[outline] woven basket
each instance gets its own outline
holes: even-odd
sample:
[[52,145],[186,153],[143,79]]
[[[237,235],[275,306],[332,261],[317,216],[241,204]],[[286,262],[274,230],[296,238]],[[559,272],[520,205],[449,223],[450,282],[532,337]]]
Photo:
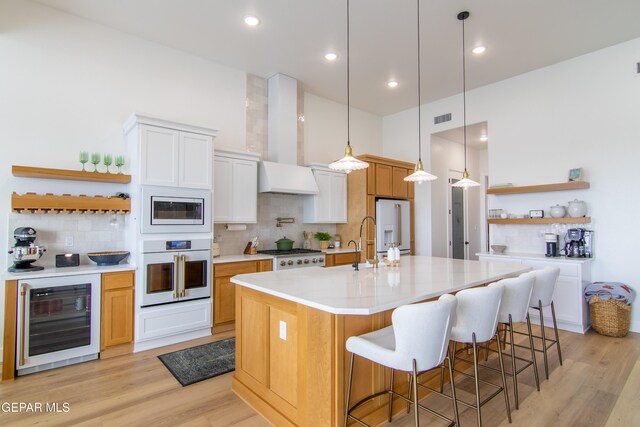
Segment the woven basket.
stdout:
[[[589,304],[592,326],[594,330],[603,335],[615,337],[623,337],[627,335],[630,327],[630,321],[631,305],[614,299],[610,293],[605,291],[600,291],[589,299]],[[609,295],[609,299],[600,299],[601,294]]]

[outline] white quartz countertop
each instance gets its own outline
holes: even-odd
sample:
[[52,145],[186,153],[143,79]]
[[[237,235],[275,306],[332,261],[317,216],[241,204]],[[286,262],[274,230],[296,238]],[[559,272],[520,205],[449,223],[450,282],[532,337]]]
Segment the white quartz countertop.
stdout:
[[349,248],[345,247],[341,247],[339,248],[338,248],[322,250],[325,254],[333,254],[348,253],[352,253],[356,251],[353,247]]
[[342,266],[330,268],[314,267],[237,275],[230,280],[235,284],[331,313],[346,315],[368,315],[392,309],[403,305],[417,302],[521,273],[531,269],[525,266],[495,262],[484,262],[420,256],[403,256],[399,267],[364,268],[357,272],[349,266]]
[[215,264],[230,263],[234,262],[255,261],[259,260],[274,259],[273,255],[261,254],[251,255],[241,254],[236,255],[227,255],[215,257],[212,259],[212,263]]
[[523,259],[543,261],[553,261],[571,263],[579,263],[579,264],[591,262],[595,259],[593,258],[573,258],[561,256],[559,257],[547,257],[543,254],[529,253],[505,252],[501,254],[487,252],[481,253],[476,253],[477,256],[488,256],[509,259]]
[[56,267],[45,268],[44,270],[20,273],[15,273],[5,272],[2,276],[2,280],[18,280],[53,277],[77,275],[83,274],[104,273],[124,271],[136,270],[136,266],[132,264],[119,264],[112,266],[82,265],[75,267],[54,268]]

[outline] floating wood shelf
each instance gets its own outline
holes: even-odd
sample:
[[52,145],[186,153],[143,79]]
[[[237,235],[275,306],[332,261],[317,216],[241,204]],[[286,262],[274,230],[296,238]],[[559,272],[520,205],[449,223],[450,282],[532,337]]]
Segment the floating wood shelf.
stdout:
[[569,217],[557,218],[549,217],[547,218],[521,218],[499,219],[488,219],[488,224],[530,224],[534,225],[539,224],[576,224],[591,223],[591,217]]
[[589,182],[581,181],[572,181],[563,183],[539,185],[526,186],[514,187],[492,188],[487,189],[487,194],[493,194],[497,195],[539,192],[564,191],[568,190],[587,189],[590,187]]
[[14,192],[11,199],[12,206],[11,208],[13,212],[22,213],[91,213],[114,214],[126,214],[130,212],[131,207],[131,203],[130,199],[123,199],[116,197],[109,197],[97,196],[91,197],[83,195],[77,196],[72,196],[67,194],[59,195],[50,194],[40,195],[33,193],[28,193],[21,195]]
[[131,175],[117,174],[81,171],[32,167],[12,165],[12,174],[17,177],[26,177],[52,179],[69,180],[86,181],[112,183],[121,183],[125,184],[131,182]]

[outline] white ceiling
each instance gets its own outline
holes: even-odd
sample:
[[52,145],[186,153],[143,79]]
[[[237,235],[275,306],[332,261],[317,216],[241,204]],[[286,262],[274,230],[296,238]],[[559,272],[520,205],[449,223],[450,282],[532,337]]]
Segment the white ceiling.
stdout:
[[[466,126],[467,138],[467,143],[468,147],[481,150],[488,148],[488,138],[485,142],[480,139],[483,136],[489,137],[487,126],[487,122],[479,122],[481,123],[470,124]],[[435,133],[433,135],[450,141],[455,143],[462,144],[464,143],[464,127],[459,127]]]
[[[280,72],[298,79],[308,92],[346,104],[346,0],[37,0],[41,3],[165,45],[184,50],[208,59],[264,77]],[[456,16],[461,10],[470,10],[471,16],[466,22],[466,41],[468,49],[480,44],[487,45],[487,52],[480,56],[467,54],[467,88],[471,89],[555,63],[640,36],[640,0],[481,0],[421,0],[422,101],[428,102],[461,92],[461,25]],[[416,0],[351,0],[351,105],[379,115],[394,113],[417,105],[416,36]],[[263,21],[254,29],[243,24],[243,16],[253,13]],[[331,49],[340,56],[330,64],[322,56]],[[401,84],[391,91],[384,83],[393,77]]]

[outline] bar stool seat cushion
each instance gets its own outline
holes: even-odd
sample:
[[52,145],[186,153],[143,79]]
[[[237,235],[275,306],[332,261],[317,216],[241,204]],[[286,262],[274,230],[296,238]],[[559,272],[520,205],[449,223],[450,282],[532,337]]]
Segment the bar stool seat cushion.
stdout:
[[550,305],[553,299],[554,290],[561,270],[557,267],[546,267],[543,269],[531,271],[531,274],[535,275],[536,279],[534,285],[530,302],[530,307],[535,308],[539,308],[539,300],[544,308]]
[[454,323],[451,330],[451,340],[462,343],[472,343],[474,332],[476,337],[476,342],[486,342],[493,338],[496,331],[498,319],[497,319],[503,290],[503,286],[499,283],[491,287],[482,287],[462,290],[455,295],[458,301]]
[[498,282],[490,284],[489,287],[501,285],[505,287],[504,288],[498,316],[499,323],[510,323],[509,314],[513,322],[521,322],[525,320],[527,315],[533,288],[534,283],[536,278],[534,274],[530,273],[525,273],[515,278],[509,278],[503,279]]

